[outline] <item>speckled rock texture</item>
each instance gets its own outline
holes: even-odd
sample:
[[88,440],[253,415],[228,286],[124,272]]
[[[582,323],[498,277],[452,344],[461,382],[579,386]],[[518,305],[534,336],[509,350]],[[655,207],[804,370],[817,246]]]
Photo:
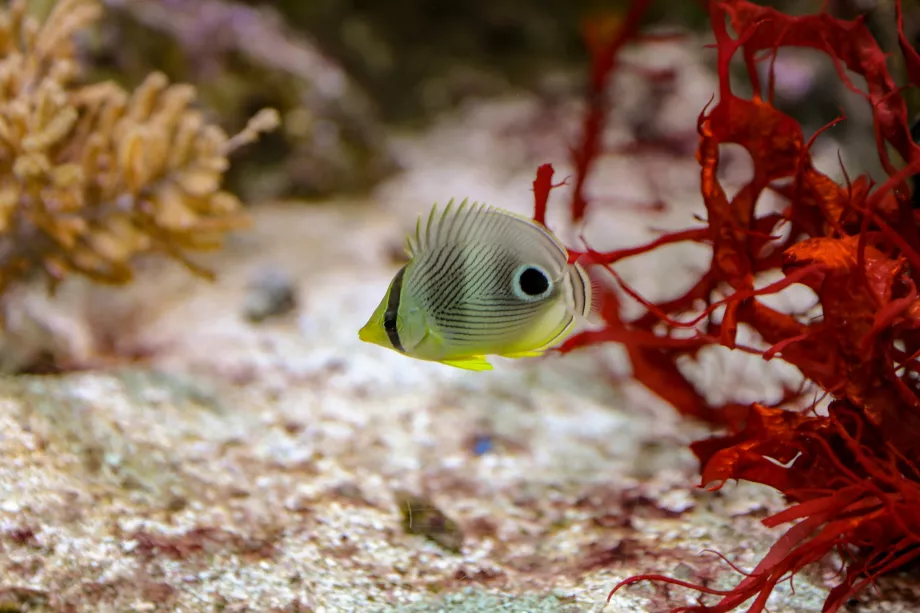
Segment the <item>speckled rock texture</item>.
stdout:
[[[217,283],[205,284],[170,266],[151,262],[130,290],[119,293],[69,281],[52,301],[26,290],[8,313],[19,327],[7,337],[5,355],[30,352],[24,338],[37,343],[36,356],[64,356],[90,370],[63,375],[9,377],[0,382],[0,611],[353,612],[656,612],[697,601],[697,593],[641,583],[605,602],[618,580],[650,571],[725,587],[740,577],[714,551],[749,570],[778,535],[758,522],[783,504],[769,489],[729,483],[718,493],[700,489],[688,443],[707,434],[703,427],[680,419],[648,391],[630,382],[619,348],[612,346],[530,360],[499,360],[493,373],[474,373],[411,360],[357,340],[357,333],[396,271],[405,232],[432,201],[466,196],[527,213],[535,163],[549,161],[565,176],[564,138],[572,125],[570,112],[521,98],[466,106],[424,135],[394,139],[407,173],[387,183],[368,201],[303,206],[280,203],[256,208],[253,228],[205,263],[220,272]],[[597,248],[637,243],[662,228],[686,226],[700,210],[694,159],[660,153],[605,158],[590,190],[602,195],[588,221],[588,234]],[[768,400],[792,374],[772,364],[716,351],[687,366],[708,394]],[[677,291],[706,252],[702,249],[668,250],[620,268],[625,278],[651,297]],[[818,612],[837,565],[829,560],[776,591],[769,605],[771,613]],[[245,315],[254,274],[291,280],[289,307],[256,322]],[[884,581],[849,610],[863,612],[914,611],[918,601],[909,576]],[[690,130],[712,90],[703,73],[685,93],[683,119],[671,112],[667,119]],[[564,193],[555,194],[549,221],[560,220]],[[629,140],[625,124],[614,123],[611,140]],[[112,354],[144,356],[131,367]],[[742,159],[725,172],[745,173]],[[567,240],[576,232],[558,227]]]

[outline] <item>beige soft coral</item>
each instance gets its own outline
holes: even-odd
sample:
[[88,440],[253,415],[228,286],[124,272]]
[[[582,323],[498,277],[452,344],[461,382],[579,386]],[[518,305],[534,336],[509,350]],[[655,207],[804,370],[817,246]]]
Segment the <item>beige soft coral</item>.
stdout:
[[153,73],[132,93],[111,82],[81,84],[74,36],[99,18],[102,8],[97,0],[59,0],[43,24],[27,14],[24,0],[14,0],[0,15],[0,293],[19,278],[38,270],[46,274],[52,284],[73,270],[102,282],[123,283],[131,280],[131,258],[142,252],[161,251],[184,262],[197,272],[204,272],[187,260],[186,252],[217,247],[226,233],[246,223],[237,197],[220,188],[230,152],[278,124],[278,115],[270,109],[258,113],[243,132],[230,137],[195,108],[196,89],[186,84],[170,84],[162,74]]

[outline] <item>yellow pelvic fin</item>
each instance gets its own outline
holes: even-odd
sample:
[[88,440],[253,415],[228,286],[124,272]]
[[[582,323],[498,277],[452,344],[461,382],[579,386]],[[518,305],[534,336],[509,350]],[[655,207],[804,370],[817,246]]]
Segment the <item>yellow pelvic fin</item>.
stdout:
[[544,351],[540,350],[529,350],[525,351],[521,351],[509,353],[504,353],[500,354],[502,357],[516,359],[518,358],[535,357],[543,355]]
[[447,365],[463,369],[475,371],[484,371],[493,369],[492,365],[484,358],[486,357],[481,355],[479,356],[471,356],[466,358],[462,358],[447,360],[441,360],[440,362]]

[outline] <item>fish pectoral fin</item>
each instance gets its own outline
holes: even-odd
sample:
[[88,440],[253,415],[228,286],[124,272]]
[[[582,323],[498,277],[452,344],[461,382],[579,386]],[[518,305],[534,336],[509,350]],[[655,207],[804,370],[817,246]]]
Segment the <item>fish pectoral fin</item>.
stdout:
[[523,351],[508,353],[504,353],[500,354],[502,357],[515,359],[520,358],[533,357],[537,357],[543,355],[545,351],[539,350],[529,350],[527,351]]
[[492,370],[493,366],[485,359],[485,356],[469,356],[471,357],[446,360],[441,360],[440,362],[447,365],[463,369],[475,371],[481,371]]

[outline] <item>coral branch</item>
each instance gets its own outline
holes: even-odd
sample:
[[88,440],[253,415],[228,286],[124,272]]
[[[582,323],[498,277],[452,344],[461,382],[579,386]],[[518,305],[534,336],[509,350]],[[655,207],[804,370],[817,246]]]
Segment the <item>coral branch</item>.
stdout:
[[536,178],[533,182],[534,202],[534,219],[540,223],[545,225],[546,221],[545,219],[548,199],[552,189],[559,187],[565,183],[565,181],[557,184],[552,184],[552,178],[554,174],[554,170],[551,164],[543,164],[537,170]]
[[195,92],[191,85],[170,85],[164,76],[154,72],[130,94],[112,83],[79,84],[73,36],[100,16],[101,8],[98,0],[60,0],[42,25],[26,15],[24,0],[15,0],[0,18],[0,264],[0,291],[34,271],[43,271],[53,285],[73,270],[105,283],[124,283],[132,279],[131,259],[141,252],[160,251],[177,259],[199,274],[206,272],[188,260],[187,252],[218,247],[224,233],[247,225],[237,198],[219,187],[231,152],[278,125],[278,115],[269,109],[258,113],[240,134],[229,137],[194,108]]
[[610,109],[610,103],[607,97],[608,83],[617,65],[617,56],[622,47],[636,35],[642,19],[651,4],[651,0],[634,0],[625,16],[621,19],[615,17],[588,22],[585,27],[585,35],[591,59],[591,69],[586,100],[588,108],[584,116],[580,143],[571,150],[572,160],[576,170],[575,181],[570,208],[573,221],[579,221],[583,218],[587,205],[585,194],[585,184],[594,162],[601,151],[601,139]]

